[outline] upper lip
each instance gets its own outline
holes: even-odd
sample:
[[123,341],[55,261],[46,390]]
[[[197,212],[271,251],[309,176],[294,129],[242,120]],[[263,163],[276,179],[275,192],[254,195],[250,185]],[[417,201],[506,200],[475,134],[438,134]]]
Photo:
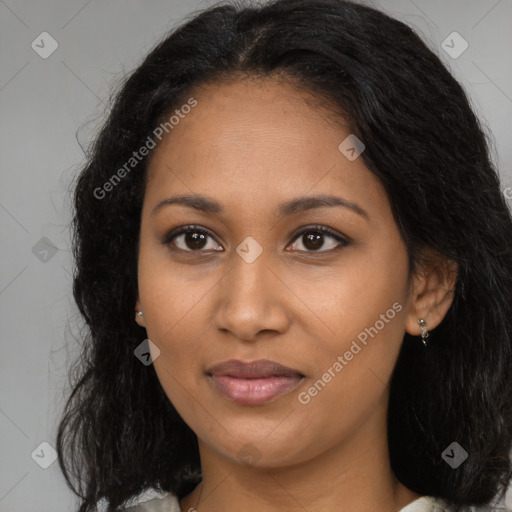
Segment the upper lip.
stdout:
[[213,366],[206,371],[210,375],[223,375],[238,378],[268,378],[274,376],[303,376],[299,371],[282,365],[274,361],[263,359],[246,362],[238,360],[229,360]]

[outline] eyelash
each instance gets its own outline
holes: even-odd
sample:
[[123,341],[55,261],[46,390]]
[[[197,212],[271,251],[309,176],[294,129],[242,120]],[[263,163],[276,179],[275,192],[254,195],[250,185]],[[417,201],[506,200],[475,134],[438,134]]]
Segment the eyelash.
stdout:
[[[296,252],[312,254],[322,254],[331,253],[349,245],[350,239],[342,236],[334,230],[328,227],[319,225],[313,225],[302,228],[297,232],[293,234],[292,242],[296,240],[306,233],[320,233],[325,234],[335,239],[341,245],[329,250],[319,250],[315,251],[311,250],[307,251],[301,250],[292,252]],[[175,238],[183,234],[194,233],[199,233],[207,235],[218,243],[212,233],[205,228],[194,225],[187,225],[173,230],[164,236],[162,243],[164,245],[171,245]],[[178,251],[191,253],[212,252],[221,252],[223,251],[209,250],[196,250],[172,249]]]

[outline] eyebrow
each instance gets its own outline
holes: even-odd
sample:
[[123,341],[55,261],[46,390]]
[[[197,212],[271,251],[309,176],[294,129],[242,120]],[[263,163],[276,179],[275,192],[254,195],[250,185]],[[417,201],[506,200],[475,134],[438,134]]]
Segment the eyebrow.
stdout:
[[[318,195],[297,198],[278,205],[277,214],[282,217],[324,207],[342,207],[350,210],[366,218],[370,217],[366,211],[356,204],[343,198],[331,195]],[[162,200],[152,209],[151,216],[155,215],[159,211],[166,206],[176,204],[188,207],[206,213],[219,214],[224,212],[223,206],[214,199],[199,195],[175,195]]]

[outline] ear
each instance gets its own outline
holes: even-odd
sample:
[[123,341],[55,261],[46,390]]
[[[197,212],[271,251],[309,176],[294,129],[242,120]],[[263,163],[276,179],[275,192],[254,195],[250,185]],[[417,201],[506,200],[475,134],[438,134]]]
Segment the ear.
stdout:
[[422,317],[425,321],[427,330],[432,330],[440,324],[448,311],[453,301],[455,285],[458,273],[458,267],[457,263],[441,256],[431,254],[424,257],[417,270],[412,277],[411,292],[409,299],[409,308],[406,321],[406,330],[409,334],[417,336],[422,333],[417,321]]
[[135,315],[136,312],[142,311],[141,302],[139,297],[137,297],[134,314],[135,316],[135,320],[138,325],[142,327],[145,327],[144,315]]

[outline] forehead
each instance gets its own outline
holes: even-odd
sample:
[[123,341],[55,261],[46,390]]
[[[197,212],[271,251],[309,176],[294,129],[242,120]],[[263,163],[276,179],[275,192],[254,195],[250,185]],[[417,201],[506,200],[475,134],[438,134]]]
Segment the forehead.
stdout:
[[213,189],[220,201],[226,203],[241,198],[249,202],[261,202],[263,193],[265,202],[285,200],[292,196],[304,195],[315,187],[314,192],[331,192],[333,188],[357,195],[364,191],[371,196],[381,195],[382,189],[377,179],[366,167],[362,158],[350,161],[338,150],[339,144],[351,134],[348,124],[321,98],[310,92],[298,89],[294,84],[272,79],[241,79],[204,84],[193,89],[185,99],[193,98],[198,103],[188,114],[184,114],[155,150],[148,168],[147,196],[156,198],[166,192],[177,191],[210,194]]

